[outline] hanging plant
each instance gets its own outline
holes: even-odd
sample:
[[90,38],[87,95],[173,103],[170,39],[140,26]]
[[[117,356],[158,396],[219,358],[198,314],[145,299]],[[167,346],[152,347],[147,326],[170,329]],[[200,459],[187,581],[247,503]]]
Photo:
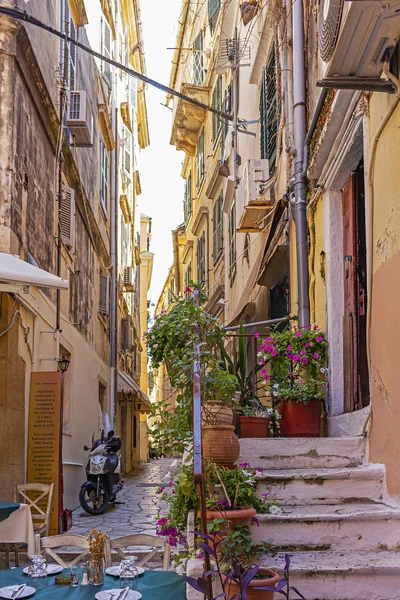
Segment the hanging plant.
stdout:
[[248,0],[240,4],[241,16],[244,25],[246,26],[256,15],[258,11],[258,7],[259,3],[258,0]]

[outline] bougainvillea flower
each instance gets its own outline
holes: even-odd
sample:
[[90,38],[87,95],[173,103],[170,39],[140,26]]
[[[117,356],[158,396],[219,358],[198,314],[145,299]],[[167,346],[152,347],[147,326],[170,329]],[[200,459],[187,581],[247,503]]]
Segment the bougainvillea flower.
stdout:
[[164,517],[164,518],[159,519],[156,523],[158,525],[164,525],[168,523],[168,519]]
[[258,333],[257,331],[254,335],[255,338],[258,338],[260,335],[259,331]]
[[302,335],[303,335],[301,331],[299,332],[298,332],[294,335],[297,337],[302,337]]
[[314,359],[317,360],[318,360],[319,356],[318,353],[314,353],[313,356]]
[[316,340],[317,342],[321,342],[323,341],[323,337],[322,336],[318,336],[317,338],[316,336]]

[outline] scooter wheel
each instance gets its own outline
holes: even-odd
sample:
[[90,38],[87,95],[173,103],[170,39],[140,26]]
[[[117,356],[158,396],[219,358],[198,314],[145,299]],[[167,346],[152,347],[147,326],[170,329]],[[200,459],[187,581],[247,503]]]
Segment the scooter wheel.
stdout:
[[91,515],[99,515],[104,513],[107,509],[109,505],[110,501],[108,492],[104,488],[100,488],[100,493],[97,497],[96,489],[92,488],[82,487],[79,493],[79,500],[80,504],[84,511]]

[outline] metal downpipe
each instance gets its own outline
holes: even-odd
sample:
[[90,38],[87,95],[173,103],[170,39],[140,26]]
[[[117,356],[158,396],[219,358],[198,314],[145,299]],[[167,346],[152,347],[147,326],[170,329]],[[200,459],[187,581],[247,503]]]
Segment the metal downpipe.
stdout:
[[310,324],[309,278],[308,265],[307,230],[308,229],[306,196],[307,192],[307,185],[304,173],[307,167],[305,163],[306,115],[305,57],[304,52],[304,16],[302,0],[293,0],[292,4],[293,26],[293,76],[294,98],[294,141],[296,154],[295,161],[294,206],[294,216],[296,228],[297,266],[298,287],[299,323],[300,328]]

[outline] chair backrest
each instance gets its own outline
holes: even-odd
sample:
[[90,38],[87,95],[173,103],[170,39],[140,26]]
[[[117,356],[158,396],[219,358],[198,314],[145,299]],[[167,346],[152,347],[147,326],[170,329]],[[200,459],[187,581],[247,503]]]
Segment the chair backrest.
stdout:
[[138,563],[138,566],[142,566],[149,562],[158,552],[161,549],[163,549],[163,571],[169,571],[171,550],[170,546],[166,541],[166,540],[156,536],[144,534],[134,534],[131,535],[115,538],[106,542],[106,566],[108,567],[112,565],[112,550],[116,553],[119,559],[123,560],[127,554],[132,554],[132,552],[126,553],[121,549],[133,546],[138,547],[149,547],[153,549]]
[[44,535],[48,535],[50,520],[54,491],[54,484],[28,483],[23,484],[14,484],[14,502],[23,502],[29,505],[34,525],[42,526]]
[[[86,557],[89,553],[89,544],[87,538],[83,536],[74,534],[64,534],[41,538],[40,535],[36,534],[35,539],[35,552],[39,553],[43,552],[49,556],[64,568],[68,568],[74,566]],[[72,547],[83,549],[83,551],[69,563],[66,562],[53,550],[57,548],[69,548]]]

